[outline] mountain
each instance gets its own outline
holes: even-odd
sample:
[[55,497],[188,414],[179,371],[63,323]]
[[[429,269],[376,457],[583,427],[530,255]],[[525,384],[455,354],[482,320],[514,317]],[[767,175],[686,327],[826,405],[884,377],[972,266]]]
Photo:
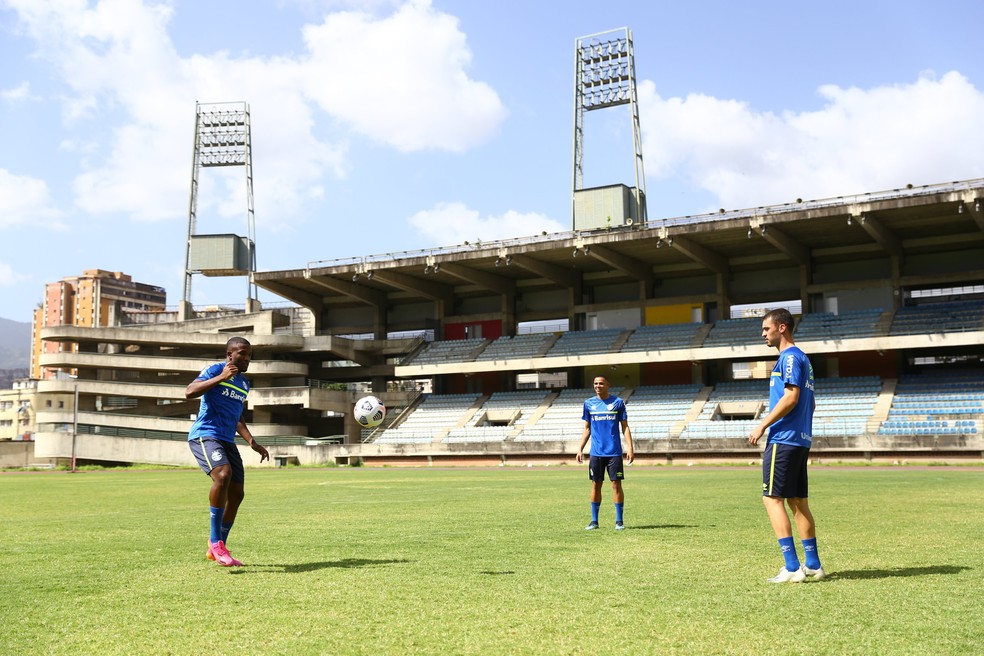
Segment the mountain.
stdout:
[[27,369],[30,365],[31,339],[31,322],[19,322],[0,318],[0,369]]

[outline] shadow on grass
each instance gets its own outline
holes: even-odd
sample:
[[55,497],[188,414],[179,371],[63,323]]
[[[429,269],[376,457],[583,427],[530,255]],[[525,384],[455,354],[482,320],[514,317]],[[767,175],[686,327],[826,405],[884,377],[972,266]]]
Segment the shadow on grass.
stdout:
[[832,579],[850,579],[854,580],[867,579],[937,575],[953,575],[973,568],[965,566],[928,566],[924,567],[909,567],[886,569],[856,570],[833,572],[825,578]]
[[[695,528],[700,528],[696,525],[670,524],[663,524],[659,525],[649,525],[637,526],[627,525],[625,528],[635,530],[653,530],[672,529]],[[714,525],[708,525],[712,527]]]
[[511,575],[515,574],[515,571],[510,570],[494,571],[490,570],[480,571],[481,574],[486,575],[494,576]]
[[241,568],[230,569],[230,574],[239,574],[265,572],[286,573],[290,574],[303,573],[324,569],[339,568],[343,569],[358,568],[405,563],[412,562],[406,559],[341,559],[343,560],[292,564],[251,564]]

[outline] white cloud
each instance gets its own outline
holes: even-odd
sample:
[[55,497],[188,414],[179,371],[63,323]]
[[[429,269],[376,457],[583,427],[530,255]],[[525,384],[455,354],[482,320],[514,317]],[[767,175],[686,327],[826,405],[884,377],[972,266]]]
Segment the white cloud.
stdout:
[[[210,102],[242,99],[250,102],[254,159],[263,163],[256,173],[257,221],[267,228],[287,228],[311,200],[324,196],[324,175],[345,176],[348,169],[346,136],[336,133],[331,142],[314,136],[319,112],[324,112],[356,131],[402,151],[433,148],[460,151],[483,141],[499,126],[506,113],[493,89],[469,79],[463,70],[471,57],[455,18],[435,11],[426,0],[410,0],[389,17],[376,20],[362,13],[337,13],[303,31],[312,52],[282,57],[235,57],[223,52],[182,57],[176,51],[167,30],[173,10],[168,4],[125,0],[102,0],[95,2],[36,3],[31,0],[9,0],[44,59],[52,63],[69,91],[63,101],[63,114],[70,127],[82,129],[88,121],[110,126],[100,151],[81,153],[83,170],[73,182],[77,206],[91,214],[123,213],[137,220],[181,219],[187,215],[195,99]],[[244,175],[203,170],[199,190],[199,219],[213,215],[230,222],[246,213]],[[338,63],[345,60],[356,62],[351,69]],[[377,58],[367,58],[366,52],[381,52]],[[65,139],[66,144],[89,139]]]
[[499,216],[489,216],[482,218],[478,211],[470,209],[461,202],[438,203],[433,209],[419,211],[408,219],[412,226],[436,245],[443,246],[469,242],[501,240],[527,236],[537,235],[544,231],[552,233],[565,231],[569,228],[544,215],[536,213],[521,213],[510,210]]
[[4,169],[0,169],[0,228],[29,222],[40,227],[58,227],[50,222],[61,216],[61,212],[54,207],[47,184],[42,180],[12,173]]
[[640,84],[640,114],[643,125],[647,173],[653,179],[678,175],[716,196],[721,206],[730,209],[792,201],[796,198],[812,199],[891,189],[910,183],[917,185],[984,177],[984,133],[974,129],[984,112],[984,94],[956,71],[936,79],[925,74],[914,83],[865,89],[824,86],[818,90],[826,105],[819,110],[796,113],[757,112],[746,103],[695,94],[682,98],[661,99],[650,80]]
[[30,83],[25,81],[15,87],[8,89],[0,89],[0,100],[10,103],[14,103],[29,100],[36,100],[38,97],[32,94],[30,88]]
[[432,148],[459,152],[486,141],[506,117],[506,111],[494,89],[482,82],[469,79],[466,70],[472,56],[456,18],[433,9],[429,0],[410,0],[390,16],[380,19],[358,12],[341,12],[327,16],[321,25],[304,27],[304,39],[311,53],[307,91],[325,111],[340,118],[360,133],[405,152]]
[[4,262],[0,261],[0,287],[10,287],[29,281],[32,276],[17,273],[10,265]]

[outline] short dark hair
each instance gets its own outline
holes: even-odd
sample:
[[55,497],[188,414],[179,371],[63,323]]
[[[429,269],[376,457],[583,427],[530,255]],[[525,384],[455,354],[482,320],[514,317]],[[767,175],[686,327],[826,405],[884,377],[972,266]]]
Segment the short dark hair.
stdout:
[[768,319],[777,325],[786,325],[788,334],[793,334],[795,326],[795,320],[787,308],[777,308],[764,315],[763,320]]
[[249,341],[242,337],[233,337],[228,340],[226,344],[226,348],[227,352],[238,346],[250,347],[251,345]]

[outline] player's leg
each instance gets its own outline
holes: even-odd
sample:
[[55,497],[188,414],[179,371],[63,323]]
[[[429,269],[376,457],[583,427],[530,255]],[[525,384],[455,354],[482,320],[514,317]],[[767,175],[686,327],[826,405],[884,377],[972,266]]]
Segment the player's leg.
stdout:
[[602,486],[604,479],[604,464],[601,459],[591,455],[589,458],[589,478],[591,482],[591,488],[589,497],[591,508],[591,521],[585,530],[593,530],[598,528],[599,510],[602,497]]
[[602,481],[593,481],[591,483],[590,499],[591,515],[591,521],[585,530],[592,530],[598,528],[599,524],[599,513],[602,496]]
[[615,529],[621,531],[624,527],[623,519],[624,503],[624,493],[622,483],[624,476],[623,462],[621,457],[614,457],[609,461],[608,468],[608,474],[611,481],[616,520]]
[[227,463],[213,468],[209,474],[213,482],[209,493],[210,513],[210,536],[206,557],[223,566],[227,567],[239,564],[229,553],[225,546],[222,534],[222,526],[226,507],[229,497],[229,490],[231,483],[231,466]]
[[222,539],[222,527],[223,517],[228,499],[228,492],[232,477],[232,469],[227,456],[226,446],[223,442],[213,439],[199,437],[188,441],[190,449],[202,469],[210,478],[212,482],[209,492],[209,502],[210,524],[208,546],[205,557],[224,566],[230,566],[236,563],[225,549]]
[[238,448],[231,446],[227,451],[227,457],[231,468],[227,499],[222,524],[222,541],[228,545],[228,535],[237,516],[239,508],[245,496],[244,487],[245,475],[244,466]]
[[815,539],[816,535],[816,531],[815,520],[809,507],[808,499],[804,498],[789,498],[787,502],[792,513],[796,525],[797,531],[801,539]]
[[231,482],[229,486],[226,505],[222,523],[222,540],[228,544],[228,536],[237,516],[239,508],[245,496],[244,488],[244,484],[240,482]]
[[624,512],[624,493],[622,483],[620,480],[613,480],[612,485],[613,496],[615,511],[615,530],[623,530],[624,528],[623,518]]
[[[213,482],[209,492],[209,502],[211,507],[220,511],[219,516],[220,522],[228,501],[228,497],[231,480],[231,467],[227,464],[223,464],[215,467],[208,473]],[[212,537],[220,539],[221,535]]]
[[763,496],[763,502],[771,525],[778,541],[784,538],[791,538],[792,534],[792,526],[785,507],[785,500],[780,497]]
[[805,574],[819,580],[825,576],[820,560],[817,544],[815,520],[809,507],[808,498],[792,498],[787,501],[793,513],[794,518],[804,551],[804,557],[803,570]]
[[615,480],[611,482],[613,495],[613,499],[614,503],[619,504],[624,504],[624,492],[621,480]]
[[784,567],[770,582],[802,581],[806,576],[801,572],[792,534],[792,527],[785,505],[787,478],[787,467],[791,448],[786,445],[771,443],[766,446],[763,456],[763,503],[784,559]]

